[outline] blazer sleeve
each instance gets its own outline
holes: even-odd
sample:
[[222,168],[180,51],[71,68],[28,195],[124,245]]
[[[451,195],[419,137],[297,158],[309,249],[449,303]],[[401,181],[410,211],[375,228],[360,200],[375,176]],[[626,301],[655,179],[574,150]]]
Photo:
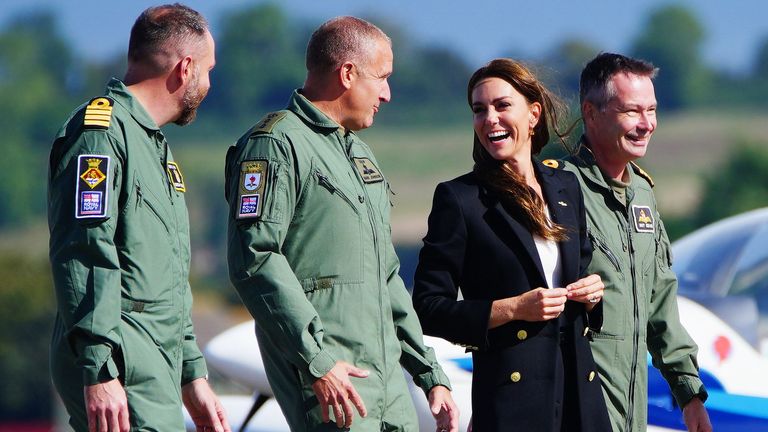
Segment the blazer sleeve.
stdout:
[[449,183],[440,183],[436,189],[434,196],[432,209],[428,221],[428,231],[421,250],[415,276],[413,297],[414,307],[419,317],[425,334],[440,337],[454,343],[476,349],[485,349],[489,345],[487,336],[492,300],[457,300],[461,280],[466,276],[464,266],[468,235],[467,224],[460,202]]

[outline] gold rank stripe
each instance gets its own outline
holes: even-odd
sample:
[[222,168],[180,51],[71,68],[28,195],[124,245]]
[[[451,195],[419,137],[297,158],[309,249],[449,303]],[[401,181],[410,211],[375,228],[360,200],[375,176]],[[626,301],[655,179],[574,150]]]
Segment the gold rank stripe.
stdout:
[[98,114],[86,113],[85,115],[85,119],[88,120],[88,119],[99,120],[109,121],[112,117],[109,115]]
[[111,117],[112,111],[112,107],[108,106],[104,107],[88,106],[85,111],[84,120],[83,124],[87,126],[98,126],[100,127],[109,128],[110,124]]
[[90,106],[86,107],[86,112],[94,112],[98,113],[111,114],[113,108],[111,107],[103,107]]

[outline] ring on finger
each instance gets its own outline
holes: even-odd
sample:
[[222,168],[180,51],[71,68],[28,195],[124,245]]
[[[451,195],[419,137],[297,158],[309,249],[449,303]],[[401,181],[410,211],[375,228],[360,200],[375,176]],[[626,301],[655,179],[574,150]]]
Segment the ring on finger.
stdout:
[[599,299],[598,297],[596,297],[589,299],[589,302],[592,303],[596,303],[600,300]]

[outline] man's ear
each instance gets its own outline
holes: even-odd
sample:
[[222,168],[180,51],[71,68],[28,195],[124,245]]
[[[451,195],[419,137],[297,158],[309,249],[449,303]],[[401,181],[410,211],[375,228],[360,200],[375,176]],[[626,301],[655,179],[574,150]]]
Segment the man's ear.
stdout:
[[337,72],[338,72],[339,81],[342,86],[347,89],[351,88],[353,82],[357,77],[358,73],[356,65],[350,62],[344,62],[340,67]]
[[194,66],[194,61],[190,56],[186,56],[180,60],[175,69],[174,73],[179,82],[180,86],[181,85],[187,84],[194,74],[193,70]]
[[588,101],[584,101],[581,106],[582,116],[584,122],[590,121],[589,122],[593,121],[597,112],[597,107],[592,103]]

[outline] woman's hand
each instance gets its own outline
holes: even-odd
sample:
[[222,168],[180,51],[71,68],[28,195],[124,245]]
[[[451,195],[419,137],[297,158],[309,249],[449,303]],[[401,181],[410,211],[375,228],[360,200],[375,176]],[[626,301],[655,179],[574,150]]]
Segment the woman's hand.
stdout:
[[489,328],[494,328],[502,325],[514,320],[533,321],[544,321],[556,318],[563,312],[566,303],[568,290],[564,288],[536,288],[521,295],[493,301],[491,315],[489,322]]
[[592,311],[595,306],[602,298],[604,294],[604,285],[600,276],[596,274],[593,274],[576,281],[566,286],[567,294],[568,299],[584,303],[588,312]]

